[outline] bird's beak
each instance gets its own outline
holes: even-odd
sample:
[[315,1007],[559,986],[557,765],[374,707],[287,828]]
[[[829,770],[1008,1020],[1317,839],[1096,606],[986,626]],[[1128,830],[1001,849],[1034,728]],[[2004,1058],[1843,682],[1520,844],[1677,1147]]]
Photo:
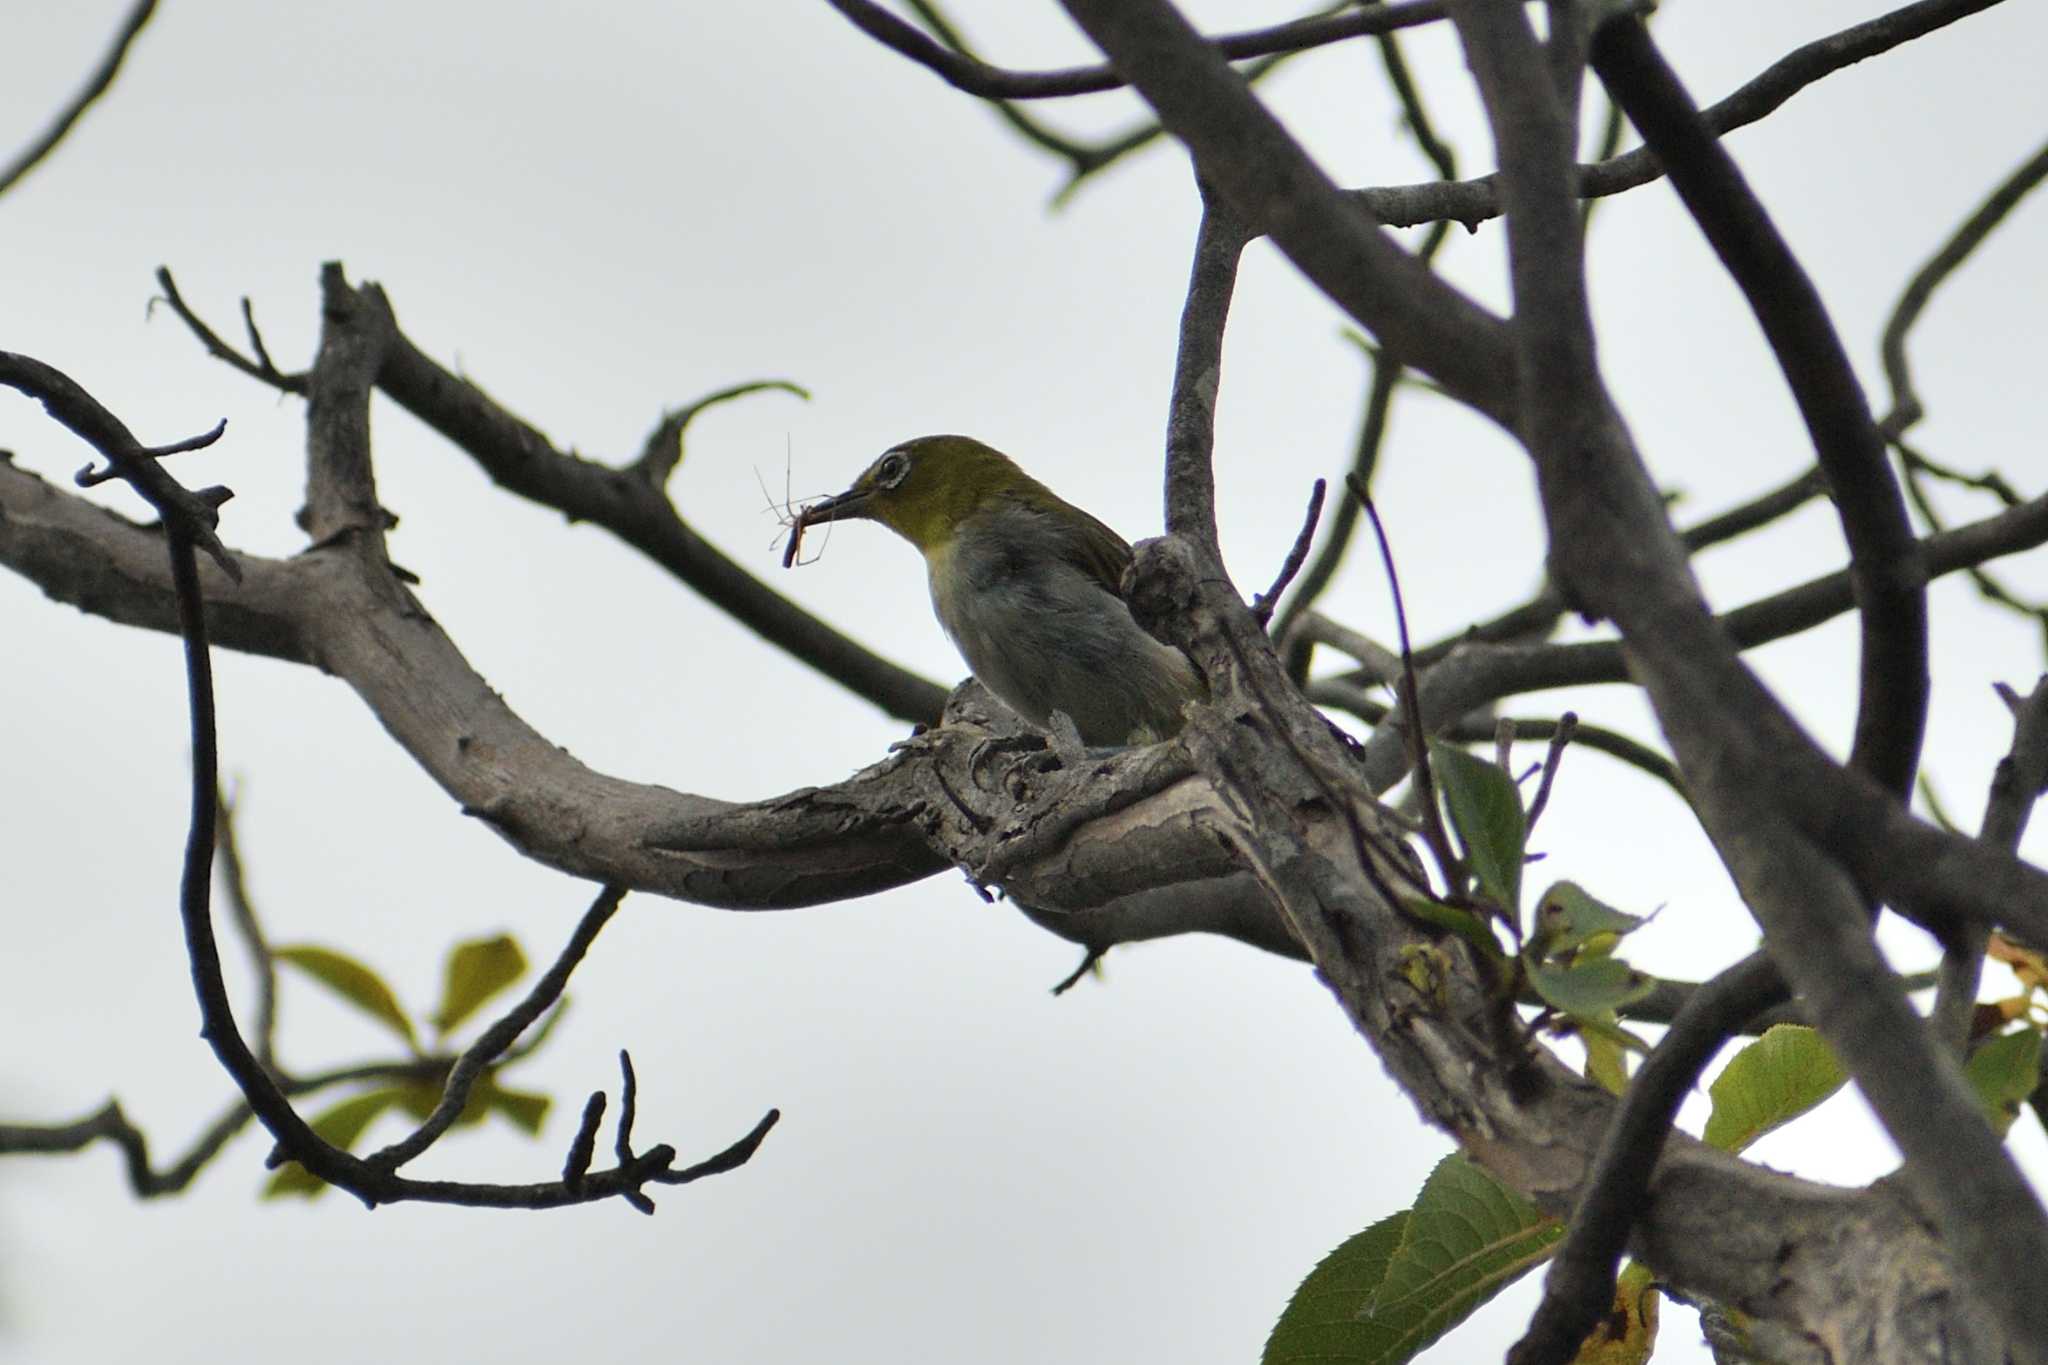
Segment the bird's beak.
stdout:
[[798,528],[840,520],[864,518],[869,515],[865,509],[870,497],[867,491],[855,488],[807,506],[798,513],[797,522]]
[[804,531],[810,526],[841,520],[869,517],[866,507],[871,495],[865,490],[855,488],[804,507],[796,514],[783,555],[783,565],[786,569],[794,564],[799,554]]

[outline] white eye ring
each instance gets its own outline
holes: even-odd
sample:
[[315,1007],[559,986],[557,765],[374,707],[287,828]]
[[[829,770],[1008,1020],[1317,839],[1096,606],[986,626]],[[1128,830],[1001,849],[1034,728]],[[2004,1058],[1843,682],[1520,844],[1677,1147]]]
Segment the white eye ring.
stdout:
[[907,457],[897,450],[884,454],[877,467],[877,483],[884,488],[893,488],[900,484],[908,472],[909,462]]

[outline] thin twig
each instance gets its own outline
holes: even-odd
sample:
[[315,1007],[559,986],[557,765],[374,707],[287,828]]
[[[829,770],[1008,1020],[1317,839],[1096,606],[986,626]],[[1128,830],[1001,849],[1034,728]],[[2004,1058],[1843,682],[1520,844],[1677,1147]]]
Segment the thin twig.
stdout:
[[234,806],[223,794],[218,801],[218,856],[230,914],[246,945],[257,979],[257,1005],[254,1031],[256,1056],[267,1070],[276,1071],[275,1053],[277,985],[276,964],[247,888],[246,872],[237,841]]
[[1881,337],[1881,357],[1892,395],[1891,409],[1880,423],[1885,438],[1895,440],[1905,434],[1923,416],[1924,409],[1913,384],[1906,346],[1908,335],[1937,290],[2027,195],[2048,177],[2048,144],[2044,144],[1979,205],[1911,279],[1897,302]]
[[395,1171],[428,1149],[463,1114],[476,1081],[558,1000],[569,979],[626,895],[623,888],[607,887],[599,892],[559,955],[521,1001],[490,1026],[457,1059],[445,1080],[441,1100],[413,1133],[367,1158],[368,1164],[383,1171]]
[[200,342],[208,354],[246,375],[283,392],[305,394],[309,378],[304,372],[286,373],[278,370],[261,344],[247,300],[243,300],[245,321],[255,350],[255,359],[243,354],[218,335],[184,300],[168,268],[160,265],[155,274],[165,302]]
[[[2002,0],[1917,0],[1898,9],[1821,38],[1794,50],[1702,113],[1717,138],[1763,120],[1809,86],[1852,65],[1900,47],[1997,4]],[[1469,180],[1368,188],[1351,192],[1351,197],[1387,226],[1412,226],[1444,220],[1473,228],[1504,213],[1498,173]],[[1664,174],[1657,155],[1645,146],[1596,163],[1576,166],[1578,196],[1584,198],[1612,196],[1652,183]]]
[[[1420,690],[1413,659],[1404,603],[1388,535],[1367,490],[1361,481],[1346,480],[1350,493],[1359,501],[1374,531],[1395,612],[1402,667],[1399,694],[1414,775],[1414,783],[1426,841],[1449,890],[1455,893],[1463,886],[1461,867],[1444,824],[1428,752],[1429,733],[1423,726],[1419,696]],[[1510,916],[1516,907],[1502,907]]]
[[655,488],[662,487],[684,458],[684,443],[688,425],[706,409],[755,393],[770,391],[789,393],[805,401],[812,397],[807,389],[788,380],[770,379],[742,383],[715,391],[673,412],[666,413],[645,442],[640,457],[630,468]]
[[1263,593],[1256,596],[1251,606],[1253,616],[1263,628],[1270,623],[1279,599],[1299,572],[1307,557],[1321,513],[1327,488],[1326,481],[1318,477],[1314,482],[1303,524],[1271,586]]
[[[1122,88],[1127,82],[1109,65],[1036,72],[1008,70],[973,58],[949,33],[943,45],[870,0],[825,0],[830,6],[872,39],[928,69],[963,92],[992,100],[1032,100],[1101,92]],[[1224,57],[1232,60],[1300,51],[1370,33],[1382,33],[1442,19],[1444,11],[1441,0],[1407,0],[1333,15],[1322,15],[1206,40]],[[930,5],[912,3],[928,23],[933,21]]]
[[[1995,766],[1977,838],[1989,846],[2016,852],[2035,804],[2048,786],[2048,675],[2043,675],[2024,699],[2002,682],[1995,689],[2013,718],[2013,738],[2008,752]],[[1931,1020],[1936,1033],[1964,1056],[1971,1041],[1974,1009],[1989,927],[1970,923],[1946,946]]]
[[0,194],[4,194],[54,151],[90,106],[111,87],[133,43],[154,12],[157,0],[138,0],[131,8],[100,62],[79,91],[38,138],[0,171]]
[[1575,712],[1566,711],[1561,716],[1555,730],[1550,739],[1537,791],[1529,807],[1526,818],[1526,829],[1533,831],[1550,798],[1554,782],[1565,750],[1575,737],[1578,729],[1578,718]]

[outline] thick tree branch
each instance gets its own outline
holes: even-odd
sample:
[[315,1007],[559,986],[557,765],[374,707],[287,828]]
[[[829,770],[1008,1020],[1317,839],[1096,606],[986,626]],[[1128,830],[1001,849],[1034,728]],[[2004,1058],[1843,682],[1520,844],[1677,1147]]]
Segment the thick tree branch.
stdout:
[[1632,1230],[1650,1204],[1650,1185],[1681,1104],[1718,1050],[1754,1016],[1785,1001],[1784,981],[1767,953],[1757,952],[1698,988],[1678,1012],[1665,1036],[1634,1075],[1602,1143],[1584,1198],[1573,1212],[1569,1230],[1548,1271],[1545,1294],[1524,1336],[1508,1354],[1508,1365],[1570,1365],[1587,1335],[1613,1306],[1617,1266]]
[[[901,720],[929,722],[944,704],[944,689],[881,658],[790,602],[733,563],[682,520],[656,480],[649,480],[646,454],[615,468],[556,449],[541,432],[504,409],[475,385],[448,372],[399,332],[387,298],[376,284],[352,290],[337,270],[323,276],[323,293],[335,309],[363,309],[366,328],[388,328],[376,379],[377,387],[473,458],[498,485],[575,520],[597,524],[654,560],[717,607],[805,663]],[[288,392],[303,388],[303,378],[272,373],[226,349],[178,297],[167,271],[158,275],[177,312],[216,356]],[[658,423],[649,444],[676,430],[677,413]]]
[[[1878,783],[1830,763],[1748,671],[1710,620],[1642,465],[1598,381],[1575,255],[1550,258],[1573,215],[1557,117],[1525,17],[1509,8],[1457,3],[1453,9],[1500,145],[1525,402],[1520,429],[1535,459],[1550,529],[1554,575],[1576,604],[1615,619],[1688,780],[1705,823],[1766,931],[1769,948],[1907,1156],[1907,1180],[2017,1350],[2048,1353],[2048,1302],[2022,1288],[2023,1268],[2048,1261],[2048,1233],[2035,1198],[1989,1130],[1974,1118],[1974,1103],[1951,1056],[1934,1045],[1877,952],[1838,857],[1877,895],[1887,889],[1857,848],[1851,809],[1869,826],[1912,822]],[[1893,841],[1885,859],[1904,862],[1911,855]]]
[[[661,489],[628,468],[614,468],[559,451],[537,430],[509,413],[472,384],[454,376],[397,333],[377,380],[379,388],[474,459],[495,482],[526,498],[600,526],[655,560],[712,604],[779,647],[900,720],[930,722],[944,702],[944,689],[874,654],[748,575],[684,522]],[[382,289],[370,284],[360,291],[370,308],[389,311]]]
[[[778,1117],[772,1110],[747,1137],[700,1166],[677,1171],[672,1148],[663,1145],[632,1156],[621,1129],[619,1167],[584,1179],[512,1187],[408,1180],[330,1144],[299,1116],[266,1064],[241,1035],[227,991],[210,909],[219,802],[214,695],[196,539],[212,536],[221,497],[194,496],[159,467],[158,455],[211,443],[220,433],[152,451],[140,450],[121,424],[66,376],[40,363],[0,352],[0,379],[38,398],[58,421],[88,437],[114,470],[159,511],[184,646],[193,758],[188,830],[178,901],[205,1040],[283,1152],[316,1176],[349,1189],[368,1204],[408,1201],[444,1202],[483,1207],[549,1207],[621,1195],[648,1213],[653,1208],[640,1189],[648,1182],[680,1184],[746,1161]],[[312,381],[309,415],[309,521],[331,528],[326,543],[351,542],[348,559],[390,578],[381,551],[381,526],[356,519],[376,510],[369,466],[367,406],[380,332],[359,330],[350,310],[330,309]],[[129,1150],[131,1169],[150,1174],[139,1136],[110,1105],[85,1136],[110,1136]],[[233,1130],[224,1118],[195,1153],[202,1163]]]
[[1769,341],[1805,422],[1841,521],[1850,556],[1849,573],[1859,612],[1862,647],[1859,705],[1850,762],[1904,799],[1910,795],[1924,733],[1929,689],[1925,570],[1883,442],[1823,300],[1729,155],[1711,133],[1638,19],[1608,23],[1593,37],[1592,62],[1603,83],[1665,165],[1675,189],[1742,290]]

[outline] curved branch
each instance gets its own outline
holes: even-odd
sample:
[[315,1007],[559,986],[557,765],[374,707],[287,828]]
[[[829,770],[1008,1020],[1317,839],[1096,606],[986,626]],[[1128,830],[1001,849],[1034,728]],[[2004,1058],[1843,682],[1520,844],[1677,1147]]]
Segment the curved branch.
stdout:
[[[1996,0],[1921,0],[1807,44],[1787,55],[1702,114],[1717,137],[1762,120],[1810,85],[1853,64],[1884,53],[2000,3]],[[1499,173],[1466,181],[1367,188],[1347,194],[1389,226],[1413,226],[1447,219],[1473,228],[1504,213]],[[1656,181],[1664,171],[1649,148],[1638,148],[1620,156],[1576,168],[1575,191],[1582,199],[1615,195]]]
[[1679,195],[1750,303],[1798,405],[1837,508],[1850,554],[1849,572],[1859,609],[1862,650],[1858,710],[1850,762],[1905,799],[1910,795],[1924,733],[1930,690],[1924,565],[1907,516],[1905,502],[1862,390],[1819,293],[1727,152],[1713,136],[1639,19],[1609,22],[1593,37],[1593,68],[1663,163]]
[[1380,224],[1343,198],[1333,183],[1220,56],[1164,0],[1062,0],[1068,10],[1154,108],[1164,125],[1191,148],[1200,177],[1223,194],[1252,230],[1267,233],[1296,266],[1360,323],[1460,400],[1499,422],[1509,424],[1515,378],[1502,322],[1435,275],[1378,229]]
[[38,138],[0,170],[0,195],[12,188],[37,165],[52,153],[90,106],[111,87],[134,41],[153,15],[156,0],[136,0],[102,59],[80,90]]
[[[500,486],[575,520],[594,523],[642,552],[727,614],[808,665],[899,719],[921,723],[935,719],[944,703],[945,689],[880,657],[800,608],[739,567],[684,522],[654,479],[644,451],[637,462],[614,468],[559,450],[543,434],[428,357],[399,330],[387,297],[374,283],[352,290],[336,269],[322,278],[328,306],[363,310],[364,327],[386,329],[376,381],[379,389],[465,452]],[[271,374],[225,347],[178,298],[167,271],[158,272],[173,307],[217,357],[288,392],[304,377]],[[673,429],[677,413],[658,423],[650,442]]]
[[[2034,887],[1988,913],[2048,929],[2038,892],[2048,877],[1911,822],[1895,796],[1865,774],[1832,764],[1747,668],[1707,613],[1642,461],[1599,381],[1579,267],[1561,125],[1534,37],[1521,10],[1463,0],[1452,7],[1500,146],[1526,410],[1519,427],[1535,461],[1549,527],[1552,568],[1576,606],[1614,619],[1628,644],[1630,668],[1646,690],[1691,786],[1704,823],[1765,933],[1770,951],[1906,1156],[1905,1178],[2017,1354],[2048,1355],[2048,1304],[2031,1283],[2033,1266],[2048,1262],[2048,1228],[2037,1198],[1984,1124],[1953,1056],[1935,1045],[1876,949],[1860,900],[1866,893],[1910,905],[1891,888],[1928,874],[1908,846],[1931,835],[1947,860],[1941,909],[1954,911],[1989,889],[1952,882],[1956,859],[1974,859],[2011,889]],[[1888,842],[1879,855],[1865,841],[1881,827]]]
[[[1364,855],[1398,876],[1399,846],[1360,836],[1378,817],[1348,789],[1350,760],[1292,694],[1270,653],[1242,653],[1221,633],[1193,641],[1213,667],[1250,678],[1272,704],[1245,711],[1199,708],[1191,741],[1206,757],[1172,744],[1074,760],[992,719],[996,708],[971,687],[955,696],[953,722],[840,786],[744,808],[595,775],[529,729],[490,689],[384,566],[341,541],[282,562],[250,558],[247,586],[232,592],[217,570],[204,572],[209,609],[260,639],[276,640],[356,686],[397,741],[439,781],[533,856],[594,871],[614,860],[673,894],[724,904],[797,904],[844,895],[952,861],[984,873],[1084,942],[1100,907],[1169,933],[1207,927],[1250,939],[1255,915],[1281,940],[1266,888],[1282,887],[1313,920],[1334,987],[1429,1115],[1548,1208],[1570,1207],[1613,1101],[1540,1054],[1502,1053],[1496,1033],[1469,1024],[1496,1010],[1464,965],[1344,874]],[[1929,1266],[1949,1284],[1945,1253],[1915,1216],[1879,1191],[1844,1193],[1785,1178],[1675,1139],[1658,1173],[1659,1200],[1644,1233],[1659,1243],[1659,1265],[1699,1292],[1762,1304],[1803,1330],[1842,1331],[1874,1307],[1864,1268],[1877,1261]],[[166,577],[162,538],[0,465],[0,558],[12,564],[53,544],[124,567],[97,580],[132,600],[160,600]],[[1444,1001],[1413,998],[1400,965],[1417,949],[1448,963]],[[1798,1263],[1788,1283],[1784,1263],[1743,1253],[1754,1222],[1764,1219]],[[1164,590],[1220,611],[1221,585],[1167,575]],[[1266,757],[1276,723],[1285,723],[1293,757],[1274,770]],[[1257,626],[1237,603],[1232,629],[1263,650]],[[585,1197],[587,1186],[567,1179],[536,1202]],[[1327,768],[1322,790],[1299,773],[1303,761]],[[421,1182],[422,1197],[453,1197],[439,1182]],[[1248,829],[1246,810],[1258,811],[1270,838]],[[1227,773],[1227,796],[1201,774]],[[1193,922],[1189,901],[1212,919]]]
[[1891,411],[1882,419],[1881,428],[1887,439],[1898,440],[1925,414],[1913,382],[1905,346],[1908,335],[1936,291],[2028,194],[2048,177],[2048,145],[2043,146],[2005,181],[2001,183],[1909,281],[1886,324],[1881,341],[1881,357],[1892,396]]
[[[1425,725],[1437,728],[1492,702],[1520,693],[1574,685],[1633,681],[1622,641],[1500,645],[1480,638],[1471,643],[1452,642],[1431,651],[1434,661],[1423,671],[1421,696]],[[1737,650],[1745,650],[1811,629],[1856,607],[1849,573],[1844,570],[1805,582],[1711,619],[1716,633]],[[1924,538],[1919,544],[1931,580],[2048,543],[2048,494],[1991,517]],[[1376,791],[1390,788],[1406,772],[1405,742],[1396,734],[1376,734],[1366,743],[1368,780]],[[1367,670],[1341,676],[1338,680],[1368,685],[1381,679]]]
[[[1121,89],[1126,83],[1114,67],[1105,65],[1036,72],[1010,70],[976,59],[956,47],[947,47],[871,0],[826,0],[827,4],[875,41],[924,67],[964,93],[991,100],[1029,100],[1072,96]],[[1234,60],[1301,51],[1367,34],[1381,34],[1442,19],[1443,0],[1401,0],[1339,15],[1312,16],[1261,29],[1204,39],[1222,58]]]
[[1678,1109],[1718,1050],[1760,1012],[1785,1002],[1784,980],[1767,953],[1759,951],[1700,986],[1676,1014],[1665,1036],[1634,1075],[1604,1139],[1584,1199],[1576,1209],[1547,1276],[1545,1294],[1525,1334],[1507,1356],[1508,1365],[1567,1365],[1613,1301],[1617,1267],[1630,1233],[1649,1203],[1652,1176],[1673,1128]]

